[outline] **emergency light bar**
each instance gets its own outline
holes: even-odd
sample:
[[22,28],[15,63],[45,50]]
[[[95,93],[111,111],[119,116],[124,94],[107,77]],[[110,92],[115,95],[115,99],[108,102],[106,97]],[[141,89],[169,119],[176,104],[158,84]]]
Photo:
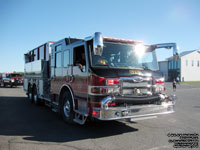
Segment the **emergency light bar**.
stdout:
[[123,43],[128,43],[132,44],[137,43],[141,43],[142,45],[143,41],[138,41],[127,39],[118,38],[108,37],[103,37],[105,36],[101,37],[104,38],[102,39],[108,42],[114,42],[112,41]]

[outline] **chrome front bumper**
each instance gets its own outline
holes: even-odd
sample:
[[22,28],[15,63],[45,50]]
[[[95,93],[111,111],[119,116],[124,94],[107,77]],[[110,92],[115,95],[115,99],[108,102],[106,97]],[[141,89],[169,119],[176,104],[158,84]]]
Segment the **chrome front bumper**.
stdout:
[[174,95],[167,98],[159,104],[153,104],[139,105],[135,105],[123,107],[105,107],[103,106],[107,100],[108,101],[109,101],[113,99],[112,97],[108,97],[101,102],[103,103],[101,108],[97,108],[95,107],[94,106],[93,111],[96,111],[94,118],[96,118],[100,120],[115,120],[133,118],[131,119],[138,118],[136,119],[141,118],[142,121],[142,117],[143,118],[160,115],[165,114],[173,113],[174,111],[175,103],[176,99],[177,99],[175,95]]

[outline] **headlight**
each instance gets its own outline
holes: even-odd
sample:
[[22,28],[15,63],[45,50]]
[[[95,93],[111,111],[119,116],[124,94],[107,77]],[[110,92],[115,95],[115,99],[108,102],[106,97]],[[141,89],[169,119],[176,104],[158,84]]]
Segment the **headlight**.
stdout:
[[15,82],[15,80],[13,79],[11,79],[11,82]]
[[119,87],[110,87],[98,86],[95,86],[87,88],[89,89],[89,93],[93,95],[95,94],[100,95],[114,94],[118,94],[120,91]]
[[114,93],[113,92],[114,89],[112,88],[108,88],[107,91],[108,94]]
[[108,94],[118,94],[120,91],[119,87],[111,87],[113,88],[108,88],[107,91]]

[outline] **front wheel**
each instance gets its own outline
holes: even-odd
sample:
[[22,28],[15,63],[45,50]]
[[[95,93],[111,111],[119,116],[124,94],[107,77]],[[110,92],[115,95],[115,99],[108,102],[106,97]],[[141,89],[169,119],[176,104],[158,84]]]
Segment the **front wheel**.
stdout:
[[74,116],[73,105],[71,96],[69,92],[64,92],[61,97],[60,106],[60,110],[63,120],[68,123],[73,123]]

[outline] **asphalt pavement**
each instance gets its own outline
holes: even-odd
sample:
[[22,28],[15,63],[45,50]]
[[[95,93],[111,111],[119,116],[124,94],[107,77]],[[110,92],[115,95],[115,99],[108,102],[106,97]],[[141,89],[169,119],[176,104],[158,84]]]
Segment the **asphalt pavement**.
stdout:
[[[69,125],[63,122],[59,115],[51,110],[50,108],[43,106],[36,106],[29,101],[23,91],[23,87],[11,88],[4,88],[0,87],[0,150],[70,150],[144,150],[169,150],[174,149],[174,138],[179,140],[178,135],[186,135],[186,137],[195,137],[198,144],[199,144],[200,124],[200,86],[183,84],[177,86],[177,90],[173,92],[171,83],[166,83],[167,91],[168,94],[176,94],[178,98],[176,105],[176,113],[158,116],[158,118],[146,120],[142,120],[135,122],[121,121],[99,122],[91,122],[84,126],[76,125]],[[182,149],[186,150],[191,148],[186,147],[184,148],[178,148],[178,150]],[[192,148],[195,150],[200,148]]]

